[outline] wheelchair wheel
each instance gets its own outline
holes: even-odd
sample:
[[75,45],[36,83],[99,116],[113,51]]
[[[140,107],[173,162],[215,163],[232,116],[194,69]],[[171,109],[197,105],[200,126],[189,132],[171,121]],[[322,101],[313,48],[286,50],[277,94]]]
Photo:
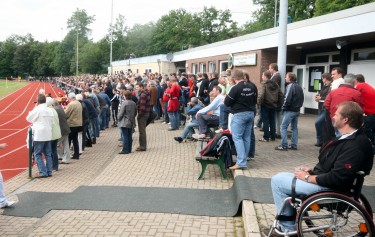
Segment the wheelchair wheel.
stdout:
[[371,217],[373,220],[373,211],[370,204],[369,203],[366,197],[362,194],[360,194],[358,201],[367,211],[367,212]]
[[325,193],[314,195],[304,201],[299,210],[297,216],[297,232],[299,236],[324,236],[328,237],[341,236],[367,236],[371,237],[374,236],[375,227],[371,217],[367,212],[364,206],[345,195],[336,193],[327,192]]

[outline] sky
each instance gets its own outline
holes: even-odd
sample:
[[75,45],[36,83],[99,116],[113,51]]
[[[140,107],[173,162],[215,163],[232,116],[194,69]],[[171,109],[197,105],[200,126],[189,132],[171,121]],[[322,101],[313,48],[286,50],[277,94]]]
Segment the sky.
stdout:
[[3,41],[13,34],[24,36],[30,32],[34,39],[42,42],[46,41],[61,41],[67,33],[67,21],[77,9],[84,9],[89,16],[95,16],[95,21],[88,27],[92,29],[91,38],[96,42],[102,38],[107,34],[111,19],[111,6],[113,1],[113,23],[115,23],[116,17],[120,14],[124,15],[126,20],[126,25],[130,28],[136,23],[145,24],[151,21],[155,22],[163,15],[168,14],[170,10],[182,8],[191,13],[197,12],[201,12],[205,6],[209,7],[213,6],[218,10],[224,10],[229,9],[232,13],[232,19],[238,22],[240,26],[251,19],[251,13],[254,9],[252,0],[188,0],[184,1],[178,0],[138,0],[132,1],[122,0],[5,0],[1,2],[0,25],[0,41]]

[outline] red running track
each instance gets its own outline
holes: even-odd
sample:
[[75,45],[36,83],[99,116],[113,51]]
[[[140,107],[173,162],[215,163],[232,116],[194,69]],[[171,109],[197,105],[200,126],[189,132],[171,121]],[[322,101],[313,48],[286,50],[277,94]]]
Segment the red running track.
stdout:
[[26,118],[28,114],[35,106],[37,96],[40,89],[44,89],[47,95],[49,92],[53,98],[57,97],[57,92],[63,92],[52,84],[48,83],[32,82],[33,83],[28,83],[22,88],[0,100],[0,143],[7,143],[9,147],[5,150],[0,150],[0,167],[4,180],[5,181],[28,169],[28,150],[26,145],[27,133],[31,124],[26,121]]

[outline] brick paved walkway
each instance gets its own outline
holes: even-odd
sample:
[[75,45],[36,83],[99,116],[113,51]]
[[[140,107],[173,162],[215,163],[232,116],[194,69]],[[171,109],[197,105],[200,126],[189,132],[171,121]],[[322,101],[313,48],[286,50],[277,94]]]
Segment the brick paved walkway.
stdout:
[[[82,185],[89,185],[96,186],[100,185],[125,186],[212,189],[226,189],[232,186],[233,180],[232,176],[229,180],[222,180],[219,169],[213,166],[208,167],[205,176],[205,180],[197,181],[201,168],[194,158],[195,144],[190,142],[179,144],[172,139],[183,130],[167,132],[167,126],[157,121],[147,128],[148,136],[148,150],[144,152],[135,152],[129,155],[118,155],[119,149],[118,145],[119,129],[111,128],[102,132],[97,144],[85,151],[80,160],[74,160],[68,165],[60,165],[60,170],[53,173],[53,178],[28,180],[26,171],[6,182],[5,186],[9,199],[17,201],[17,193],[29,191],[52,192],[70,192]],[[69,211],[53,210],[42,218],[30,218],[5,216],[0,214],[0,236],[247,236],[260,236],[258,226],[254,220],[258,220],[260,228],[267,226],[271,223],[274,213],[274,205],[254,204],[255,210],[248,214],[253,217],[250,221],[241,217],[226,218],[222,217],[193,216],[173,214],[149,213],[139,213],[75,210]],[[277,142],[262,143],[257,142],[255,160],[249,162],[250,169],[235,173],[254,177],[270,177],[280,171],[293,171],[295,166],[303,164],[312,167],[317,161],[318,148],[313,146],[315,141],[314,116],[304,114],[300,118],[299,125],[300,129],[298,151],[290,151],[286,152],[274,151]],[[372,174],[366,181],[365,185],[375,185],[375,175]],[[134,147],[138,146],[138,136],[136,132],[134,139]],[[260,138],[262,133],[256,130],[256,138]],[[36,168],[32,171],[36,174]]]

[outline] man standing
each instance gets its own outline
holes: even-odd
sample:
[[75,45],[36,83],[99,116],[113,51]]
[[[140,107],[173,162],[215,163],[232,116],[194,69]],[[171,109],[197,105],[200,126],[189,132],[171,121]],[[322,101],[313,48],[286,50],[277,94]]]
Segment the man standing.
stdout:
[[356,89],[362,94],[364,105],[364,126],[367,137],[369,138],[373,145],[374,147],[375,131],[375,89],[370,85],[365,82],[365,77],[361,74],[357,74],[356,77]]
[[331,85],[331,91],[337,89],[340,85],[344,83],[343,75],[343,71],[342,68],[338,67],[334,67],[331,71],[331,74],[333,81]]
[[72,141],[73,143],[74,154],[72,158],[73,159],[79,159],[79,148],[78,135],[79,131],[82,129],[83,118],[82,120],[82,107],[81,103],[76,100],[76,96],[73,92],[68,94],[68,98],[70,101],[65,111],[66,117],[67,117],[67,121],[71,131],[69,135],[69,148]]
[[168,108],[167,108],[170,121],[171,125],[168,131],[171,131],[179,129],[180,124],[179,105],[179,98],[181,95],[181,90],[176,78],[176,74],[171,72],[170,77],[170,81],[171,87],[169,91],[169,95]]
[[[272,77],[269,79],[277,83],[282,91],[283,91],[283,88],[281,88],[281,76],[279,72],[278,71],[278,65],[275,63],[271,63],[269,66],[269,72],[270,70]],[[281,138],[280,132],[281,120],[281,112],[277,110],[275,113],[276,131],[276,136],[277,138]]]
[[136,151],[146,151],[147,147],[147,136],[146,132],[147,120],[149,116],[151,110],[150,101],[150,94],[146,89],[145,91],[144,85],[140,82],[139,81],[136,85],[136,90],[138,93],[137,98],[138,96],[138,101],[137,106],[138,114],[137,119],[139,135],[139,147],[136,148]]
[[[313,169],[305,167],[297,170],[293,173],[282,172],[272,177],[271,186],[276,208],[277,214],[285,216],[292,216],[293,207],[287,204],[282,213],[280,213],[281,207],[284,199],[291,196],[292,192],[291,187],[292,181],[296,176],[295,195],[309,195],[320,190],[331,189],[344,192],[349,192],[358,171],[364,171],[367,176],[372,169],[374,153],[370,142],[367,137],[363,134],[363,129],[361,128],[363,121],[363,111],[357,103],[350,101],[340,103],[335,113],[333,119],[334,125],[343,135],[339,138],[334,139],[321,150],[318,158],[319,162]],[[294,221],[279,221],[279,232],[294,231],[296,226]],[[268,234],[269,230],[264,230],[263,233]]]
[[[298,138],[298,119],[300,111],[304,101],[304,96],[302,88],[296,83],[297,79],[296,74],[289,72],[286,75],[286,82],[287,86],[286,88],[285,99],[282,107],[282,111],[284,114],[283,119],[281,125],[281,138],[282,140],[280,145],[274,148],[276,150],[282,151],[286,151],[289,149],[293,150],[297,150]],[[288,146],[287,127],[288,129],[289,124],[291,125],[292,135],[291,141],[291,145]]]
[[201,109],[197,112],[196,116],[199,126],[199,134],[195,134],[194,133],[193,138],[198,139],[204,138],[207,136],[208,126],[209,124],[214,126],[218,126],[219,124],[220,112],[220,105],[224,103],[223,102],[224,97],[221,93],[221,88],[218,86],[214,86],[211,93],[210,94],[212,93],[213,101],[207,106]]
[[258,140],[262,142],[267,142],[270,140],[275,141],[275,112],[281,108],[283,101],[283,94],[280,88],[276,82],[270,80],[271,76],[271,72],[267,70],[263,73],[262,77],[263,81],[261,84],[261,88],[259,91],[258,99],[257,103],[260,107],[261,115],[263,122],[263,126],[264,134],[262,138]]
[[[44,94],[39,94],[37,98],[37,105],[32,111],[31,110],[26,118],[28,122],[32,123],[33,138],[34,156],[39,172],[39,178],[46,178],[52,175],[52,151],[51,147],[53,118],[54,116],[53,111],[47,107],[46,102],[46,98]],[[41,155],[44,154],[46,162],[45,164]]]
[[231,169],[236,169],[247,168],[247,156],[249,152],[251,144],[250,140],[251,134],[251,128],[253,124],[255,107],[258,93],[255,85],[251,82],[245,81],[243,72],[239,70],[234,70],[232,77],[236,83],[230,90],[224,101],[224,105],[231,107],[231,111],[233,114],[233,118],[231,124],[232,135],[235,145],[237,153],[237,159],[236,164],[229,168]]

